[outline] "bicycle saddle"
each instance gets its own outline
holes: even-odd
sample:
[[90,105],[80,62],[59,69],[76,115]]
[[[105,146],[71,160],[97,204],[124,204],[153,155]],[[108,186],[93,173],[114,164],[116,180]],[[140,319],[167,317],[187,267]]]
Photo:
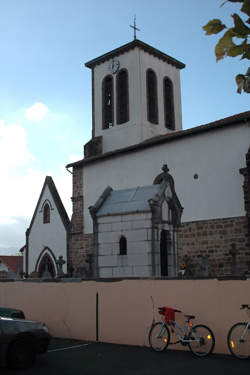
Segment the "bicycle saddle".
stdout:
[[193,315],[184,315],[188,320],[195,319],[195,316]]

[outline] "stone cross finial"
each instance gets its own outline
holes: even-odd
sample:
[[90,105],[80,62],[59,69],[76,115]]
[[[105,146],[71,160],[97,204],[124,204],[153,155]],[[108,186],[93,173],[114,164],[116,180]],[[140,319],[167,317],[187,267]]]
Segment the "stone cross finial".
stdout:
[[63,256],[59,256],[58,261],[57,259],[56,263],[58,267],[58,277],[60,277],[64,276],[63,267],[63,266],[66,262],[63,258]]
[[168,165],[166,164],[164,164],[162,168],[163,172],[168,173],[169,171]]

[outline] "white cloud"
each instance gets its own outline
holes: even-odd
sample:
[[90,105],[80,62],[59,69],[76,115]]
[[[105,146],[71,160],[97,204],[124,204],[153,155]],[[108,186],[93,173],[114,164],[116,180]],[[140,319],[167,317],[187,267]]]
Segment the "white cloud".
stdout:
[[[13,251],[19,248],[23,245],[25,238],[25,231],[29,224],[39,198],[46,175],[51,175],[51,172],[39,170],[36,166],[36,160],[30,152],[28,148],[27,137],[25,130],[21,125],[15,124],[8,124],[0,120],[0,160],[2,161],[1,170],[0,199],[0,254],[5,248]],[[72,205],[70,198],[72,194],[72,176],[65,170],[65,165],[62,165],[57,168],[57,173],[52,176],[65,207],[70,217]]]
[[72,155],[69,156],[70,163],[72,163],[83,159],[83,155],[70,154]]
[[5,170],[9,170],[11,168],[21,166],[33,159],[33,157],[28,150],[27,145],[27,140],[25,131],[22,126],[14,124],[7,125],[2,121],[0,119],[0,159],[2,162],[1,169]]
[[31,121],[39,122],[45,118],[48,113],[48,107],[46,107],[43,103],[39,102],[37,102],[34,104],[29,108],[25,111],[25,118]]

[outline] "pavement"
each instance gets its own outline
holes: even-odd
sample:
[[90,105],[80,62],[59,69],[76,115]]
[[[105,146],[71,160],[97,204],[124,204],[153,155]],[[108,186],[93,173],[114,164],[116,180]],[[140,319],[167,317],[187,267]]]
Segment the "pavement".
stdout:
[[19,374],[45,375],[49,374],[58,375],[142,375],[180,375],[184,374],[201,375],[215,375],[219,374],[238,375],[249,373],[250,365],[250,359],[244,360],[239,360],[229,355],[219,355],[213,354],[204,358],[195,357],[190,351],[177,351],[167,349],[164,353],[158,353],[153,351],[147,347],[142,347],[75,340],[69,339],[53,339],[49,347],[48,353],[38,357],[34,367],[30,369],[20,371],[15,371],[7,369],[1,369],[1,375]]

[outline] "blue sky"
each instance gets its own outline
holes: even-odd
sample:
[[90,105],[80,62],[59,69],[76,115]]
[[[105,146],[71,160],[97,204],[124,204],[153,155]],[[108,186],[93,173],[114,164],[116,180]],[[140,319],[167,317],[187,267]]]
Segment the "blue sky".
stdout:
[[81,158],[83,146],[91,137],[91,71],[85,67],[84,63],[133,40],[133,31],[129,26],[133,21],[134,13],[137,18],[137,24],[141,31],[137,33],[137,38],[186,64],[186,68],[181,71],[181,78],[183,125],[185,129],[211,122],[231,115],[249,110],[250,96],[246,94],[237,95],[234,77],[237,73],[245,73],[249,65],[249,61],[228,58],[216,63],[213,49],[219,36],[206,37],[201,27],[213,18],[221,18],[228,26],[232,24],[231,14],[239,9],[238,3],[228,3],[221,7],[222,0],[130,0],[124,1],[104,0],[2,0],[0,4],[0,34],[1,58],[0,81],[0,154],[2,162],[0,196],[0,253],[15,253],[25,243],[25,231],[28,226],[39,196],[46,175],[52,176],[68,212],[71,216],[71,176],[65,169],[66,164]]

